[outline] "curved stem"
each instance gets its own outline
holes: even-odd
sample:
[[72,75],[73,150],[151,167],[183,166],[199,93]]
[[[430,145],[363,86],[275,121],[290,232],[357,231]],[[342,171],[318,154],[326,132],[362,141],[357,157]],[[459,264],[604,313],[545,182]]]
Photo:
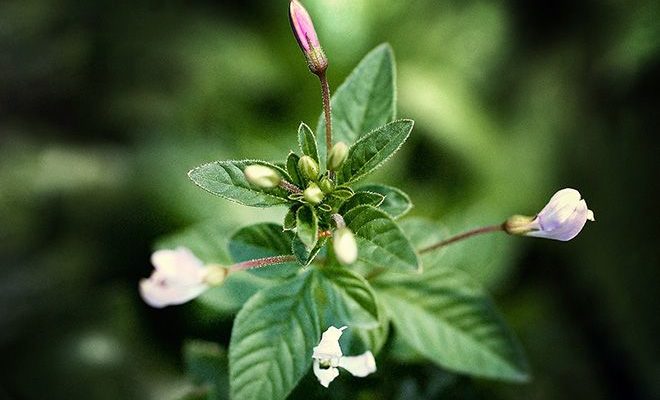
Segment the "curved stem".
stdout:
[[329,85],[325,71],[319,75],[322,91],[323,108],[324,112],[325,122],[326,149],[328,155],[332,147],[332,124],[331,115],[330,92]]
[[478,228],[459,234],[449,238],[427,247],[417,250],[421,254],[426,253],[443,247],[456,242],[475,236],[482,234],[501,231],[504,231],[503,223],[498,225],[495,225]]
[[281,256],[276,256],[257,259],[247,261],[235,264],[230,267],[230,271],[233,272],[252,269],[259,268],[271,265],[281,264],[296,261],[295,256],[291,255],[283,255]]

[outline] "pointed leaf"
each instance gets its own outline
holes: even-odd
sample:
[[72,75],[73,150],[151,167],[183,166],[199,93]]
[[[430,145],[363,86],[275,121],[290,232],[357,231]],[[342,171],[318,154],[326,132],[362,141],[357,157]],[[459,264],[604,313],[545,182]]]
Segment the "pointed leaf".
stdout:
[[[368,54],[364,58],[334,94],[331,101],[332,110],[333,142],[344,141],[349,146],[363,135],[395,119],[396,113],[396,71],[392,49],[387,43],[377,47]],[[316,131],[318,135],[324,135],[325,129],[324,117],[321,113]],[[326,149],[324,140],[319,140],[320,155],[325,159]]]
[[308,249],[313,249],[318,240],[318,219],[312,206],[305,204],[296,211],[296,224],[297,236]]
[[381,166],[386,161],[400,148],[410,135],[414,124],[413,120],[397,120],[372,131],[358,140],[349,150],[348,158],[338,173],[338,182],[341,184],[354,182],[362,178]]
[[469,280],[462,272],[450,268],[434,267],[423,274],[417,275],[394,273],[385,273],[374,279],[373,284],[386,306],[397,332],[413,349],[441,366],[454,371],[481,377],[522,382],[529,378],[528,367],[520,346],[499,315],[488,296],[480,287]]
[[303,154],[309,156],[314,159],[318,163],[320,163],[318,148],[315,135],[307,125],[302,122],[298,130],[298,136],[299,146]]
[[[294,235],[290,232],[284,231],[281,225],[270,223],[262,223],[242,228],[233,234],[229,242],[229,250],[235,263],[261,258],[285,255],[291,254],[291,241]],[[296,262],[280,264],[249,270],[248,272],[264,278],[284,278],[296,274],[300,267]]]
[[311,273],[305,273],[281,285],[263,290],[252,297],[236,317],[232,331],[229,354],[230,381],[231,399],[236,400],[256,400],[285,399],[311,366],[313,347],[317,345],[320,337],[320,330],[318,316],[313,299]]
[[408,195],[399,189],[393,187],[382,185],[366,185],[368,186],[363,186],[358,189],[360,191],[364,191],[378,193],[384,196],[384,201],[377,207],[384,211],[394,219],[398,219],[407,213],[412,207],[412,203]]
[[297,259],[300,264],[305,267],[309,265],[324,247],[327,241],[327,238],[323,238],[319,239],[317,243],[313,249],[308,249],[304,243],[303,244],[297,235],[293,240],[292,247],[292,251],[294,255]]
[[273,164],[257,160],[242,160],[240,161],[218,161],[202,165],[190,171],[188,175],[193,182],[206,191],[242,205],[257,207],[267,207],[286,204],[289,202],[287,197],[289,193],[281,188],[263,189],[250,184],[247,180],[243,171],[247,166],[255,164],[263,165],[272,168],[282,175],[287,180],[291,179],[283,169]]
[[357,192],[350,198],[343,203],[339,210],[339,214],[343,215],[344,214],[354,208],[363,205],[369,205],[377,207],[384,201],[384,196],[379,194],[365,191],[360,191],[362,192]]
[[371,206],[360,206],[351,210],[343,216],[347,225],[355,234],[358,245],[358,259],[366,263],[380,267],[396,270],[417,270],[421,265],[411,244],[397,224],[386,213]]
[[300,157],[292,152],[288,154],[286,165],[286,169],[288,173],[291,178],[291,183],[299,187],[304,187],[304,181],[301,176],[298,169],[298,164]]

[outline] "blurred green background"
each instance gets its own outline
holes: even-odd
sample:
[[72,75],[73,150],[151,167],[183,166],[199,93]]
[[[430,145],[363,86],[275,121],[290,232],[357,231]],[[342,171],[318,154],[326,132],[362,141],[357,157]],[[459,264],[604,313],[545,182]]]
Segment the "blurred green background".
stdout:
[[[220,342],[209,350],[221,361],[232,321],[216,319],[197,303],[163,310],[149,309],[138,296],[137,281],[150,273],[149,257],[152,243],[162,235],[204,220],[220,221],[233,229],[254,221],[276,221],[284,210],[248,210],[207,194],[188,181],[186,171],[202,162],[233,158],[281,159],[295,144],[295,131],[301,119],[314,127],[320,111],[318,82],[309,74],[290,31],[287,15],[288,1],[6,0],[0,2],[0,347],[1,356],[0,399],[178,399],[196,384],[184,372],[195,368],[180,350],[186,338]],[[660,360],[658,304],[658,113],[660,106],[660,6],[657,1],[460,1],[306,0],[331,63],[328,76],[335,89],[368,50],[385,40],[393,45],[398,63],[399,115],[417,120],[412,138],[399,155],[377,177],[409,192],[416,206],[411,214],[432,218],[452,231],[499,222],[513,213],[533,214],[561,187],[579,188],[597,217],[577,239],[567,243],[500,236],[477,238],[462,244],[471,262],[465,268],[490,290],[527,351],[535,378],[527,385],[512,385],[456,376],[416,360],[398,361],[396,342],[378,357],[379,373],[363,381],[344,376],[326,391],[308,375],[292,398],[479,399],[660,399]],[[210,345],[194,343],[191,352]]]

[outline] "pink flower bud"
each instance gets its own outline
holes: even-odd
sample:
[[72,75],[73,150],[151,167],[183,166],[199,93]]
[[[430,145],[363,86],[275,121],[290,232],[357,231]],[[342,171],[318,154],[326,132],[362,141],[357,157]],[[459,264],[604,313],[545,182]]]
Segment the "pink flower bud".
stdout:
[[290,23],[295,37],[307,60],[309,68],[314,74],[319,75],[324,73],[328,65],[328,61],[321,47],[311,18],[306,10],[298,0],[292,0],[290,3]]

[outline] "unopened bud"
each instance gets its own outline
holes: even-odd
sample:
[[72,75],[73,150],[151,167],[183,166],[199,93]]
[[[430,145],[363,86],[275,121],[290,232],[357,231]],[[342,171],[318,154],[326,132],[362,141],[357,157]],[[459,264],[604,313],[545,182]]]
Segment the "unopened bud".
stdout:
[[250,165],[244,169],[244,174],[247,180],[254,185],[263,188],[273,188],[278,186],[281,181],[280,175],[273,169],[263,165]]
[[357,260],[358,254],[358,247],[353,233],[350,228],[345,227],[335,230],[333,238],[333,245],[336,258],[341,264],[348,265],[353,263]]
[[324,194],[316,183],[312,183],[304,190],[303,194],[304,200],[313,205],[316,205],[322,202],[324,198]]
[[204,278],[204,282],[211,286],[218,286],[222,284],[228,274],[228,270],[220,265],[215,264],[211,264],[206,267],[206,273]]
[[290,10],[289,17],[291,26],[295,37],[307,60],[308,65],[312,73],[319,75],[325,73],[328,65],[328,61],[321,47],[315,30],[311,18],[306,10],[298,0],[292,0],[290,3]]
[[347,158],[348,154],[348,146],[343,142],[339,142],[334,144],[328,156],[327,167],[330,170],[336,170],[340,168],[343,164]]
[[300,171],[307,179],[315,181],[318,177],[319,173],[319,168],[318,164],[312,157],[305,155],[299,159],[298,166]]
[[332,181],[326,177],[323,177],[319,183],[320,190],[321,189],[325,194],[329,194],[332,193],[334,189],[334,185]]

